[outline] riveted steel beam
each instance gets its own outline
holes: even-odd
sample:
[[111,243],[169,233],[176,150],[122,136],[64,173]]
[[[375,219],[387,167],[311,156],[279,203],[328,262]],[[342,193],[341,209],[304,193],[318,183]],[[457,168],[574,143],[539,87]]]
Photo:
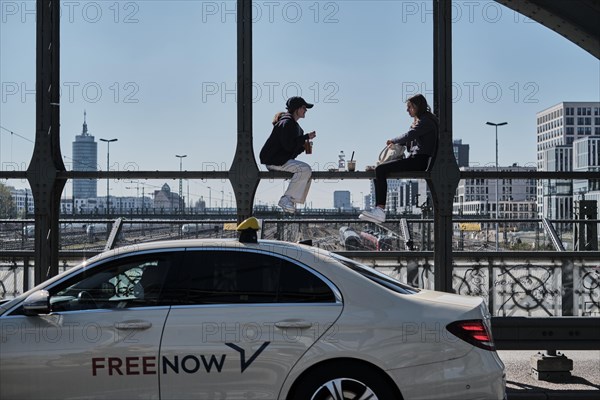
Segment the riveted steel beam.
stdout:
[[434,246],[435,251],[434,264],[436,269],[435,278],[435,289],[442,291],[452,291],[452,222],[453,202],[460,178],[459,169],[453,152],[452,133],[452,33],[451,26],[452,12],[450,0],[434,0],[434,110],[439,118],[439,134],[437,154],[431,170],[431,174],[427,181],[432,197],[434,213]]
[[[74,179],[193,179],[229,179],[230,171],[102,171],[57,171],[56,177],[63,180]],[[459,179],[479,178],[488,179],[597,179],[598,171],[486,171],[469,170],[471,171],[460,171]],[[373,171],[340,172],[320,171],[312,171],[312,179],[372,179],[376,176]],[[421,172],[396,172],[389,174],[390,178],[405,179],[427,179],[431,177],[431,172],[419,171]],[[289,179],[293,174],[281,171],[259,171],[257,176],[261,179]],[[1,171],[0,179],[26,179],[28,173],[24,171]]]
[[599,26],[600,16],[600,2],[594,0],[495,0],[499,3],[517,12],[526,16],[563,36],[595,57],[600,59],[600,30]]
[[35,285],[58,273],[59,214],[61,194],[65,184],[65,179],[57,179],[57,172],[66,170],[60,152],[59,119],[60,115],[59,104],[60,95],[59,91],[60,7],[59,1],[46,1],[38,0],[36,4],[37,8],[36,65],[36,130],[34,151],[26,174],[32,191],[35,205],[35,244],[34,269]]
[[259,176],[259,170],[255,160],[253,148],[252,120],[252,4],[251,0],[237,0],[237,7],[237,122],[238,126],[237,145],[234,158],[228,175],[235,194],[238,213],[238,223],[251,216],[255,194],[260,181]]

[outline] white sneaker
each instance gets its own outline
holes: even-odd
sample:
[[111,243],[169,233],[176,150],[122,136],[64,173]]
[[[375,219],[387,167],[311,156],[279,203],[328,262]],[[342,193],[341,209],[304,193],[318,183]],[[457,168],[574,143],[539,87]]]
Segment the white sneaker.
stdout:
[[295,206],[291,199],[287,196],[282,196],[278,203],[278,205],[282,208],[284,212],[291,213],[295,213]]
[[385,211],[379,207],[375,207],[370,211],[364,211],[359,215],[359,219],[364,220],[365,220],[377,223],[381,223],[385,222],[386,217],[385,215]]

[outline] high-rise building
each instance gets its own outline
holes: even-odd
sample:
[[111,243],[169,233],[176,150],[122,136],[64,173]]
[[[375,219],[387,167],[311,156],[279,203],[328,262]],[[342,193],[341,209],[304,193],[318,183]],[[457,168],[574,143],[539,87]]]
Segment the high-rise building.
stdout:
[[462,144],[462,139],[458,139],[453,141],[453,149],[456,160],[459,168],[462,167],[469,167],[469,144]]
[[363,196],[363,201],[362,208],[369,210],[372,208],[372,197],[371,193],[369,193]]
[[[397,189],[397,206],[395,212],[400,213],[418,213],[418,209],[417,209],[419,197],[419,180],[403,180]],[[392,203],[395,201],[392,197]]]
[[[573,171],[595,171],[599,172],[598,176],[600,176],[600,136],[593,136],[580,139],[573,142]],[[585,180],[573,180],[573,194],[577,199],[594,200],[600,203],[600,179],[589,179]]]
[[[89,134],[86,119],[86,112],[84,112],[84,119],[82,133],[76,136],[75,140],[72,144],[73,160],[73,171],[97,171],[97,144],[93,136]],[[78,180],[73,180],[73,197],[76,199],[87,199],[97,197],[97,180],[94,179]]]
[[[386,210],[394,212],[397,212],[398,204],[398,193],[400,186],[404,185],[404,180],[400,179],[387,179],[388,189],[386,195]],[[372,179],[370,182],[370,191],[371,195],[370,208],[379,205],[375,204],[376,200],[375,191],[375,185]]]
[[[573,171],[578,162],[573,152],[573,145],[575,141],[600,135],[600,102],[562,102],[536,114],[537,130],[537,166],[539,171]],[[539,217],[544,217],[554,219],[571,219],[573,215],[573,182],[566,180],[539,180],[537,184],[537,208]],[[587,167],[577,167],[581,170],[588,170]]]
[[334,191],[334,208],[344,210],[348,210],[352,209],[351,199],[351,195],[350,191]]
[[[542,180],[538,182],[538,216],[553,219],[568,219],[572,218],[573,205],[572,203],[573,195],[572,180],[550,179],[547,180]],[[571,145],[560,145],[543,150],[542,154],[541,171],[572,171],[573,161],[573,150]]]

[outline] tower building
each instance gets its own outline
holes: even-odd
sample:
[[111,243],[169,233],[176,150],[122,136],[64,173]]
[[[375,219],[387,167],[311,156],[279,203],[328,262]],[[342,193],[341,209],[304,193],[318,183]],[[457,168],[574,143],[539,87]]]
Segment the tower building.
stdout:
[[[88,133],[88,129],[86,119],[86,113],[84,110],[84,119],[82,133],[76,136],[75,140],[72,144],[73,162],[73,171],[97,171],[97,144],[94,137]],[[97,197],[97,180],[93,179],[75,179],[73,182],[73,197],[76,199],[87,199]]]
[[462,139],[458,139],[453,141],[453,151],[459,168],[462,167],[469,167],[469,144],[463,144]]

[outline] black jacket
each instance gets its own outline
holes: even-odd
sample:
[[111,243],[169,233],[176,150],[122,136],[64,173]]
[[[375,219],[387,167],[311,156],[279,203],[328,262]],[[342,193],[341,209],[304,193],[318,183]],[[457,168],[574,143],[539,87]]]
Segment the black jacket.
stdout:
[[303,131],[298,124],[289,113],[285,113],[281,118],[274,126],[270,135],[260,152],[260,163],[268,165],[282,165],[291,159],[295,159],[298,155],[304,151],[304,142],[309,138],[309,134],[303,134]]
[[402,135],[393,139],[392,142],[395,143],[410,146],[409,152],[413,155],[426,155],[430,157],[434,156],[435,150],[437,145],[439,124],[434,114],[424,113],[416,124],[412,126],[409,131]]

